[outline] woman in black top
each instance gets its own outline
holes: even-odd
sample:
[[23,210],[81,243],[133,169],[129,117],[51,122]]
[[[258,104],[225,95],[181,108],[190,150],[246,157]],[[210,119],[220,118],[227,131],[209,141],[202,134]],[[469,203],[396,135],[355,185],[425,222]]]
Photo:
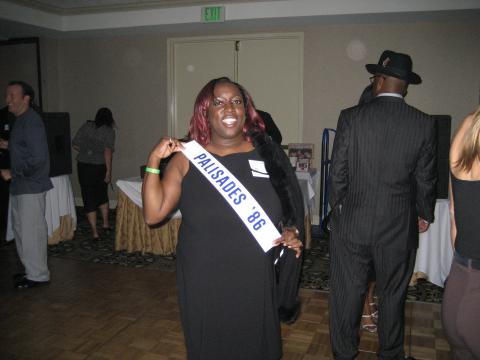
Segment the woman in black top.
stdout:
[[[198,169],[181,151],[184,145],[177,139],[163,138],[150,153],[143,184],[143,212],[147,224],[155,224],[163,220],[178,206],[183,214],[176,254],[178,300],[188,360],[279,360],[282,355],[278,306],[282,304],[281,288],[289,287],[282,277],[291,279],[292,294],[296,296],[297,277],[295,272],[287,273],[282,268],[277,285],[275,276],[274,259],[278,250],[274,248],[265,253],[233,209],[207,179],[210,174],[217,183],[228,181],[223,170],[218,170],[218,163],[228,169],[255,198],[281,232],[281,236],[272,245],[284,244],[285,250],[277,265],[287,259],[300,263],[304,219],[302,195],[296,177],[282,148],[265,135],[263,121],[255,109],[253,100],[245,89],[227,78],[218,78],[207,83],[197,97],[190,126],[189,138],[198,142],[215,160],[211,164],[203,163],[205,171]],[[160,161],[176,152],[166,167],[163,178],[158,177]],[[241,196],[235,190],[230,193],[232,199]],[[254,206],[252,221],[259,218]]]
[[450,201],[451,223],[451,240],[455,251],[452,265],[445,289],[442,311],[442,318],[447,338],[451,347],[453,358],[461,360],[480,359],[480,228],[479,216],[480,212],[480,108],[465,118],[453,140],[450,151],[451,185]]

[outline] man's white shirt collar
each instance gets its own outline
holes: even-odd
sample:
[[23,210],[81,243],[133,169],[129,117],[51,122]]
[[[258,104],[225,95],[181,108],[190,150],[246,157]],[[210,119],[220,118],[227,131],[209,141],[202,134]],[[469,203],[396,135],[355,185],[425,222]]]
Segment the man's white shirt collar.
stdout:
[[397,93],[392,93],[387,92],[383,93],[379,93],[377,96],[377,97],[384,96],[388,96],[402,98],[404,97],[402,95]]

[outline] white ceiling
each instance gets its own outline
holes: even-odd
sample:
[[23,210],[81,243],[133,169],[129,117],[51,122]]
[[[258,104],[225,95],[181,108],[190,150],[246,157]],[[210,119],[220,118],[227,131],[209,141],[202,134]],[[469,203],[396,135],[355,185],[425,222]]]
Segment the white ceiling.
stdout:
[[[153,8],[168,8],[186,6],[218,4],[220,0],[8,0],[6,1],[56,14],[70,15],[84,13],[104,12],[128,10],[135,10]],[[222,0],[221,3],[226,4],[248,2],[253,2],[266,1],[268,0]],[[273,0],[276,1],[284,1],[282,0]]]
[[[59,37],[70,36],[87,32],[142,31],[149,29],[167,29],[197,30],[198,28],[223,29],[245,26],[254,27],[259,23],[266,25],[294,26],[309,23],[339,22],[390,21],[438,18],[469,18],[480,19],[480,0],[222,0],[0,0],[0,39],[15,37],[38,36],[46,35]],[[204,24],[200,21],[201,6],[216,4],[225,6],[225,22],[218,24]]]

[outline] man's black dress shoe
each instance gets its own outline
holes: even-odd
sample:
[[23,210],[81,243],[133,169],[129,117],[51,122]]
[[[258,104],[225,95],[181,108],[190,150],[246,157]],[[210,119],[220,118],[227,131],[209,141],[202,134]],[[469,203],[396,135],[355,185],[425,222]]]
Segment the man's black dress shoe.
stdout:
[[17,273],[13,275],[13,279],[18,281],[19,280],[23,279],[26,275],[24,272],[20,272],[22,273]]
[[14,287],[18,289],[24,289],[31,288],[48,285],[51,282],[49,281],[36,281],[30,280],[25,277],[23,279],[17,282],[16,282]]
[[297,301],[297,302],[292,308],[288,308],[280,307],[278,311],[279,313],[279,317],[280,321],[288,325],[290,325],[294,323],[297,319],[300,313],[301,307],[301,302]]

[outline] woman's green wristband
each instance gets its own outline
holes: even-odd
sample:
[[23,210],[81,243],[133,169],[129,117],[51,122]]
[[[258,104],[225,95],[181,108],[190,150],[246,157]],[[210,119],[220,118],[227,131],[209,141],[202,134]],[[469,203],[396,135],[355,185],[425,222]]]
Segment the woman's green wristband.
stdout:
[[155,174],[160,174],[160,170],[158,169],[147,167],[145,169],[146,173],[147,172]]

